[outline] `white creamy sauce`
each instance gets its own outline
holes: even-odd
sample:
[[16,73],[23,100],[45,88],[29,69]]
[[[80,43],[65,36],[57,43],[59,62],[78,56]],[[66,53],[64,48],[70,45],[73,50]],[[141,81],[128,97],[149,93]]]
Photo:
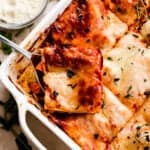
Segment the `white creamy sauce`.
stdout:
[[40,10],[43,2],[43,0],[0,0],[0,20],[4,21],[4,22],[17,24],[24,23],[28,21],[36,16]]

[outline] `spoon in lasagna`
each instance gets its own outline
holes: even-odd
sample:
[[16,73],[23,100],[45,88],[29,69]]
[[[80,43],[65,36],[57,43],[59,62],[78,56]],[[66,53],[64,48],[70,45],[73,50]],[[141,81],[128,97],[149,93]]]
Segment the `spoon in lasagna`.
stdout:
[[39,54],[32,53],[20,47],[15,43],[11,41],[2,35],[0,33],[0,41],[6,44],[7,45],[8,45],[18,52],[20,53],[27,58],[31,62],[34,69],[35,76],[39,85],[40,88],[42,92],[44,92],[44,88],[42,84],[42,72],[41,72],[37,70],[36,71],[35,65],[36,67],[37,62],[39,62],[41,58],[41,55]]
[[[10,41],[4,37],[0,35],[0,41],[4,42],[12,47],[18,51],[31,61],[34,67],[36,78],[42,91],[44,95],[43,94],[44,109],[50,112],[55,112],[78,113],[92,113],[99,112],[102,103],[102,82],[101,78],[102,60],[102,55],[100,49],[94,49],[81,47],[77,47],[72,45],[51,45],[43,47],[38,49],[39,54],[35,54],[27,51],[21,48],[14,43]],[[36,90],[30,89],[36,92],[32,94],[39,94]]]

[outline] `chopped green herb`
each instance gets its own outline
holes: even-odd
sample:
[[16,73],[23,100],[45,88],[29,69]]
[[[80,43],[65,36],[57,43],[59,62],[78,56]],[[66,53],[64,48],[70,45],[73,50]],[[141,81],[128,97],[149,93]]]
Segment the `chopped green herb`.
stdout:
[[94,136],[94,139],[98,139],[99,135],[100,134],[96,133],[92,136]]
[[142,134],[138,133],[137,132],[136,137],[140,137],[140,135]]
[[89,43],[90,41],[90,39],[88,39],[87,38],[86,43]]
[[146,135],[146,141],[149,142],[150,142],[150,136],[148,135]]
[[[5,54],[10,54],[12,52],[12,48],[9,46],[3,43],[2,42],[1,47],[2,49]],[[0,34],[4,36],[10,40],[12,40],[12,34],[7,32],[4,32],[0,31]]]
[[105,72],[104,71],[103,76],[106,76],[107,74],[107,72]]
[[8,32],[0,31],[0,34],[4,36],[10,40],[12,40],[12,33]]
[[143,55],[145,51],[143,50],[142,49],[141,55]]
[[129,86],[128,91],[127,89],[127,94],[123,97],[127,98],[131,97],[130,90],[131,92],[132,86]]
[[136,34],[131,34],[136,38],[140,37]]
[[144,93],[145,96],[149,97],[150,95],[150,90],[146,90]]
[[139,130],[141,129],[141,126],[137,126],[136,129]]
[[67,76],[70,78],[72,78],[75,74],[73,71],[69,70],[67,70]]
[[105,103],[103,99],[101,107],[103,109],[105,107]]
[[107,18],[109,21],[111,19],[108,15]]
[[101,16],[102,21],[104,18],[104,16]]
[[123,97],[126,98],[132,97],[130,96],[132,95],[128,94]]
[[114,78],[114,82],[118,82],[120,79],[121,78]]
[[136,144],[136,141],[133,141],[133,144]]
[[4,53],[8,55],[9,54],[12,52],[12,48],[9,46],[3,43],[2,42],[2,46],[1,47]]
[[132,86],[129,86],[128,90],[127,91],[128,94],[131,90],[132,88]]
[[117,59],[119,61],[123,58],[121,57]]
[[59,94],[57,91],[53,91],[52,96],[52,98],[56,99]]
[[129,50],[131,50],[131,47],[128,47]]
[[122,10],[120,6],[118,6],[117,9],[118,12],[121,13],[122,13]]
[[114,60],[110,57],[107,57],[107,60],[112,61]]
[[121,69],[122,73],[124,70],[122,66]]
[[69,86],[73,89],[77,86],[76,82],[75,84],[70,84],[66,85]]

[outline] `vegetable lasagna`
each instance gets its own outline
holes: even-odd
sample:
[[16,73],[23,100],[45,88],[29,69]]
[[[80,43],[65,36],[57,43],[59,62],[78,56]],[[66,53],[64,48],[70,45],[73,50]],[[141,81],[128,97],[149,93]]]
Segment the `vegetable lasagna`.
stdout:
[[45,32],[45,39],[38,45],[39,39],[35,44],[31,50],[39,52],[41,56],[40,60],[36,60],[36,68],[39,73],[44,90],[42,91],[36,80],[32,66],[28,65],[18,77],[18,83],[27,95],[40,106],[42,112],[52,121],[62,129],[80,146],[82,150],[150,150],[150,66],[150,0],[73,0],[70,5]]

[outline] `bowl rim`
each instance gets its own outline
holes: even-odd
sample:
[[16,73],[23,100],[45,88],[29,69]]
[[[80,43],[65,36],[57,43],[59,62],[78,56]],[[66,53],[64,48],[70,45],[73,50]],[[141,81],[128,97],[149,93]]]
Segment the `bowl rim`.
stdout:
[[36,15],[31,19],[23,23],[18,24],[8,23],[4,23],[0,21],[0,29],[13,30],[21,29],[26,27],[32,24],[33,24],[33,22],[39,18],[42,14],[46,8],[48,3],[48,0],[43,0],[43,2],[41,8],[37,14],[38,15]]

